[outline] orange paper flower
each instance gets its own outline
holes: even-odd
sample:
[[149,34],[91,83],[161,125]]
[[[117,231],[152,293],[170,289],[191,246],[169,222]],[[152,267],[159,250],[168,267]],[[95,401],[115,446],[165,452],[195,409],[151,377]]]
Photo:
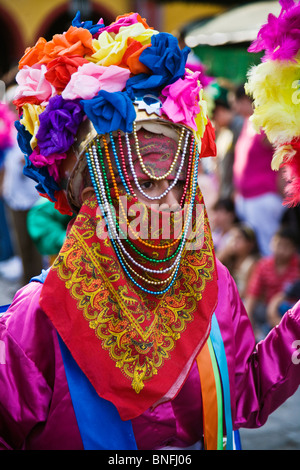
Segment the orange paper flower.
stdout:
[[25,65],[32,66],[35,64],[40,62],[40,58],[43,57],[45,44],[47,43],[46,39],[42,37],[40,37],[36,43],[35,46],[26,48],[24,56],[23,56],[19,62],[19,69],[22,69]]
[[47,63],[60,56],[69,56],[67,57],[90,55],[94,53],[94,50],[92,46],[92,36],[88,29],[71,26],[65,33],[54,35],[52,40],[48,42],[43,38],[39,38],[36,44],[31,48],[27,48],[24,55],[19,62],[19,68],[21,68],[25,65],[31,66],[37,63]]
[[143,45],[138,41],[132,38],[128,38],[127,43],[127,50],[123,56],[122,63],[130,69],[131,73],[136,75],[142,73],[150,74],[150,69],[142,63],[139,60],[140,55],[146,48],[151,46],[151,44]]

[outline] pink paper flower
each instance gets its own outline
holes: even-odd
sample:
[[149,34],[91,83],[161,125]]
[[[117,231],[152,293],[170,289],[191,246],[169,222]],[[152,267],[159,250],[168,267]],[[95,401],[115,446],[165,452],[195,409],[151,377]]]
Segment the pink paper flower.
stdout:
[[167,115],[172,122],[181,123],[197,131],[197,126],[195,120],[195,118],[200,111],[199,102],[199,94],[201,87],[199,80],[200,71],[194,73],[187,73],[183,79],[179,79],[174,83],[165,87],[162,91],[162,95],[166,98],[163,99],[162,112]]
[[115,92],[123,90],[131,72],[127,69],[113,65],[109,66],[109,67],[97,65],[91,62],[79,67],[77,72],[73,73],[70,81],[62,93],[62,97],[67,100],[73,100],[78,98],[87,99],[91,99],[102,89],[109,92]]
[[29,103],[34,96],[36,100],[36,104],[41,104],[42,106],[46,106],[49,100],[55,93],[55,88],[46,80],[45,75],[47,71],[46,65],[42,64],[37,64],[30,67],[26,65],[20,70],[16,76],[16,80],[19,86],[18,86],[14,100],[16,102],[20,105],[20,99],[24,104],[28,98]]
[[42,168],[43,166],[47,166],[50,176],[52,176],[57,183],[60,178],[58,169],[60,162],[66,158],[67,154],[65,153],[57,154],[59,153],[54,153],[47,156],[42,155],[38,146],[33,151],[29,157],[29,160],[38,168]]
[[107,31],[109,33],[113,33],[117,34],[119,31],[121,27],[127,27],[133,24],[138,22],[142,23],[145,27],[145,28],[149,28],[149,27],[145,19],[141,17],[138,13],[131,13],[129,14],[121,15],[117,17],[116,21],[112,23],[108,26],[103,28],[100,31],[100,35],[103,31]]

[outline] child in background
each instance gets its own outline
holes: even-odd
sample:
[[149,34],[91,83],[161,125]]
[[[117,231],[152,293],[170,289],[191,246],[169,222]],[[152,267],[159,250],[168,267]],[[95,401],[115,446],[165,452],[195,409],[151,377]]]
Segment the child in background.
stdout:
[[259,258],[259,252],[255,233],[253,229],[246,224],[242,223],[236,223],[230,231],[226,246],[224,248],[222,254],[222,262],[227,267],[235,281],[242,299],[245,297],[249,280]]
[[269,303],[267,310],[267,316],[268,322],[271,328],[277,326],[280,322],[282,318],[286,311],[293,307],[300,298],[300,279],[298,279],[286,287],[285,289],[274,296]]
[[258,340],[268,332],[269,326],[267,322],[266,311],[268,304],[275,295],[284,290],[286,286],[300,277],[299,258],[297,251],[298,247],[293,232],[286,228],[281,228],[274,236],[271,243],[272,255],[262,258],[257,264],[250,279],[245,302],[246,309],[256,331]]
[[230,231],[237,220],[234,203],[231,198],[225,199],[219,199],[214,206],[211,213],[211,220],[210,218],[212,232],[212,236],[215,250],[217,258],[222,262],[222,254],[223,250],[226,246],[227,240],[230,235]]

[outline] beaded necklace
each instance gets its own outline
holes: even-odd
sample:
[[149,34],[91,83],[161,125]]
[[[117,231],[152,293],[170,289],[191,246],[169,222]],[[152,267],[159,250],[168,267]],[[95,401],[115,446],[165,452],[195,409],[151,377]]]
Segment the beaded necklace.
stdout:
[[[130,225],[120,198],[117,185],[114,174],[112,170],[110,159],[108,164],[111,171],[111,178],[113,182],[114,189],[119,202],[119,206],[122,212],[122,216],[126,218],[126,221],[129,229],[136,239],[143,243],[144,245],[149,247],[153,249],[163,249],[171,247],[178,242],[176,240],[168,244],[160,245],[156,245],[148,243],[139,237],[137,233],[133,231],[132,227]],[[177,254],[183,242],[183,238],[180,239],[179,245],[176,250],[173,254],[163,259],[152,258],[146,255],[142,252],[127,238],[119,225],[114,213],[113,212],[114,222],[119,232],[129,245],[141,256],[149,261],[156,263],[162,263],[174,258]],[[107,198],[110,205],[113,205],[112,197],[111,199],[110,189],[107,176],[101,148],[99,141],[97,139],[97,144],[99,160],[102,167],[102,171],[105,182]],[[109,157],[109,153],[107,156]]]
[[[172,163],[171,164],[169,169],[164,175],[158,176],[151,174],[147,169],[144,163],[142,156],[140,152],[139,143],[136,128],[136,124],[137,123],[133,122],[133,133],[135,144],[135,149],[142,169],[144,173],[152,179],[152,180],[159,181],[166,179],[172,172],[175,166],[179,156],[181,149],[181,145],[183,137],[185,132],[185,128],[182,128],[180,137],[179,137],[177,150]],[[186,132],[187,136],[188,132]]]
[[135,184],[143,196],[150,200],[157,200],[163,198],[177,183],[184,164],[188,141],[190,133],[191,132],[187,131],[180,165],[176,175],[171,185],[169,185],[167,189],[161,194],[157,196],[150,196],[144,192],[139,183],[134,167],[132,159],[132,154],[129,139],[128,133],[125,134],[126,144],[127,144],[128,158],[130,167]]
[[[184,197],[186,193],[188,186],[190,186],[189,197],[190,202],[187,220],[183,231],[183,235],[175,254],[162,260],[158,260],[147,257],[151,262],[166,261],[177,255],[174,263],[166,268],[157,270],[149,268],[137,262],[127,251],[123,245],[116,229],[115,216],[112,215],[111,207],[112,201],[106,173],[102,153],[100,153],[101,148],[99,140],[97,142],[93,141],[86,153],[87,160],[92,182],[96,195],[98,203],[107,226],[108,232],[112,243],[119,261],[126,274],[135,285],[146,293],[157,295],[163,294],[168,291],[175,281],[178,270],[185,245],[186,235],[191,221],[196,193],[197,183],[198,163],[199,155],[196,155],[195,145],[193,145],[194,149],[189,161],[188,168],[189,175],[192,173],[190,180],[190,184],[185,184]],[[128,175],[124,172],[125,164],[125,159],[124,152],[121,150],[121,157],[122,167],[119,161],[115,146],[116,145],[112,144],[115,159],[122,183],[127,194],[133,193],[131,185],[128,184],[129,180]],[[130,264],[130,262],[143,271],[153,274],[161,274],[172,271],[170,276],[166,279],[162,280],[155,280],[149,279],[136,272]],[[142,286],[133,276],[133,275],[144,282],[157,286],[168,283],[168,286],[162,290],[153,291]],[[186,132],[186,136],[183,153],[185,158],[189,132]],[[129,150],[128,154],[132,157],[129,142],[128,134],[125,134],[126,143]],[[178,180],[184,161],[183,157],[177,174]],[[112,176],[113,169],[109,158],[107,161],[109,169]],[[104,138],[104,145],[106,156],[109,155],[107,144]],[[121,136],[119,132],[119,146],[121,143]],[[115,186],[113,187],[118,188],[114,178]],[[160,197],[161,198],[165,195],[165,191]],[[156,246],[151,244],[149,245],[153,248]],[[114,141],[111,135],[111,142],[115,142]],[[133,172],[133,177],[137,175]],[[166,244],[163,248],[167,248]]]
[[[169,248],[173,246],[177,243],[177,239],[167,244],[161,245],[157,245],[151,244],[140,238],[133,230],[129,223],[128,219],[126,216],[124,208],[121,200],[119,196],[119,192],[111,162],[108,148],[107,143],[105,137],[102,138],[103,141],[107,162],[111,176],[111,178],[116,196],[118,200],[120,209],[130,231],[134,236],[137,239],[144,245],[154,249],[162,249]],[[111,136],[111,142],[113,143],[112,147],[115,158],[118,160],[116,149],[114,143],[113,136]],[[98,140],[98,150],[100,158],[103,163],[102,152],[101,147]],[[105,174],[105,166],[102,162],[102,166],[104,172]],[[122,173],[121,178],[123,181],[124,177]],[[119,165],[119,171],[123,172]],[[182,229],[181,234],[182,235],[184,229]],[[192,157],[190,154],[190,162]]]
[[[108,227],[109,235],[112,240],[116,239],[119,246],[123,252],[131,261],[134,264],[141,269],[151,273],[159,274],[169,272],[176,264],[181,255],[183,248],[183,243],[174,264],[162,270],[157,270],[148,268],[145,266],[138,263],[126,250],[122,243],[116,230],[116,228],[111,210],[112,205],[109,204],[106,194],[102,174],[97,157],[97,151],[96,146],[91,146],[86,154],[90,171],[94,175],[91,178],[99,205]],[[166,259],[162,260],[165,261]]]

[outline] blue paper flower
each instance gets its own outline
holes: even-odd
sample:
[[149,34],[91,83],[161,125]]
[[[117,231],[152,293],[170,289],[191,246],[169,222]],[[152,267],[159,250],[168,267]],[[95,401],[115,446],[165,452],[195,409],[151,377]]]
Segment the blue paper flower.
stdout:
[[168,33],[158,33],[160,34],[153,35],[151,39],[151,47],[145,49],[141,54],[139,60],[151,70],[154,76],[161,76],[161,85],[170,84],[183,77],[185,73],[185,67],[190,48],[186,47],[182,50],[178,47],[178,40],[172,35]]
[[61,189],[55,181],[53,177],[50,176],[47,167],[43,167],[39,168],[35,167],[29,159],[29,158],[25,153],[25,165],[23,168],[23,174],[38,183],[36,186],[37,191],[42,194],[47,194],[52,201],[53,202],[57,201],[54,195],[55,191],[59,191]]
[[139,60],[151,70],[152,74],[139,74],[132,77],[126,82],[126,89],[132,100],[135,97],[140,97],[150,92],[158,94],[162,88],[184,76],[187,57],[190,50],[187,46],[182,50],[179,48],[177,39],[170,34],[166,33],[160,33],[152,36],[151,41],[151,47],[146,48],[141,54]]
[[15,121],[15,127],[17,130],[17,138],[18,144],[21,150],[24,154],[29,156],[32,153],[32,149],[30,143],[32,136],[26,129],[25,126],[20,123],[20,121]]
[[98,134],[103,134],[118,130],[119,129],[125,132],[132,132],[133,130],[132,124],[136,117],[134,106],[130,98],[126,92],[115,92],[111,93],[101,89],[96,96],[89,100],[81,100],[81,103],[87,116],[92,122]]
[[94,25],[92,21],[87,21],[81,22],[81,16],[80,11],[77,11],[77,12],[73,20],[72,21],[72,26],[80,28],[79,27],[86,29],[88,29],[92,35],[94,35],[98,33],[100,29],[104,27],[104,24],[102,23]]

